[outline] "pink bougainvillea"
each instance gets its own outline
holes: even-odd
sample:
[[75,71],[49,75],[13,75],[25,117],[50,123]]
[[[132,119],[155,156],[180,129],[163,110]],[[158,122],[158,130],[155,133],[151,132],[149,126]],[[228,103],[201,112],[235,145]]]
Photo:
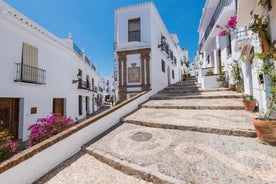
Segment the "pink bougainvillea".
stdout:
[[58,113],[53,113],[55,114],[50,114],[49,116],[44,118],[40,118],[33,124],[29,126],[28,130],[30,130],[29,141],[29,145],[32,146],[60,132],[73,126],[74,125],[73,120],[72,118],[64,116]]
[[220,38],[221,36],[225,36],[230,34],[230,31],[228,30],[221,30],[219,33]]
[[228,20],[226,25],[223,26],[218,24],[217,23],[216,28],[221,29],[221,32],[220,30],[219,35],[220,37],[229,35],[231,31],[231,29],[236,29],[237,21],[237,16],[235,16],[237,15],[233,16]]
[[227,25],[229,28],[235,29],[237,24],[237,16],[233,16],[228,20]]

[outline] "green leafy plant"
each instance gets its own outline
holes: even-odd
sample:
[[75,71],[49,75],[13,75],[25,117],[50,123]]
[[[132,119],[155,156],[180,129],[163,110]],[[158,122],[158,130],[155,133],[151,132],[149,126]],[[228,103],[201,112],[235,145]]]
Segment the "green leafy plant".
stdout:
[[187,68],[189,68],[190,64],[190,63],[191,62],[188,61],[184,62],[184,63]]
[[239,62],[236,60],[232,60],[234,61],[230,64],[231,68],[231,74],[234,80],[234,82],[237,86],[237,84],[242,84],[243,79],[242,81],[241,69],[239,65]]
[[222,83],[227,82],[227,80],[226,71],[225,71],[223,66],[221,66],[220,69],[220,73],[218,79],[217,77],[217,81]]
[[211,75],[214,75],[214,72],[212,70],[207,70],[209,71],[205,74],[209,76]]
[[245,94],[247,95],[243,95],[243,100],[255,100],[255,98],[251,95]]
[[270,117],[271,112],[276,109],[276,67],[275,69],[276,61],[276,49],[275,47],[276,41],[272,42],[271,40],[271,36],[269,28],[269,21],[270,23],[269,15],[262,16],[258,15],[254,15],[254,21],[249,25],[249,29],[255,33],[258,33],[260,40],[261,44],[262,52],[258,53],[254,53],[254,57],[259,59],[263,61],[263,64],[261,70],[260,68],[260,73],[267,77],[267,84],[268,88],[267,88],[266,92],[269,93],[269,101],[268,110],[264,115],[263,119],[269,119]]
[[123,102],[125,100],[119,99],[121,100],[116,101],[116,105],[117,105]]

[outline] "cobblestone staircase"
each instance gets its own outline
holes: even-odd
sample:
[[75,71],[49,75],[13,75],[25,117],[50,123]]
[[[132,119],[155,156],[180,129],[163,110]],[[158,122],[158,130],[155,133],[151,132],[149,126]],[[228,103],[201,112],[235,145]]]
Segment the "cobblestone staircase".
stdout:
[[[177,83],[168,87],[151,97],[151,100],[141,105],[140,109],[128,116],[122,119],[123,124],[98,141],[86,147],[85,149],[87,153],[92,155],[96,158],[127,174],[137,176],[147,181],[155,183],[272,183],[276,182],[276,170],[273,166],[276,162],[275,148],[266,146],[258,143],[255,138],[256,136],[252,121],[255,114],[250,112],[246,112],[243,108],[241,94],[224,89],[202,89],[195,79]],[[259,161],[264,162],[269,165],[265,168],[259,165]]]
[[[254,137],[256,136],[252,121],[255,114],[243,110],[241,94],[224,89],[202,89],[195,79],[177,83],[166,88],[155,95],[147,102],[141,105],[140,109],[121,120],[123,124],[97,141],[90,144],[84,147],[85,151],[99,160],[126,174],[135,176],[152,183],[248,183],[272,183],[276,182],[275,169],[276,161],[275,148],[259,144]],[[262,162],[261,166],[258,161]]]

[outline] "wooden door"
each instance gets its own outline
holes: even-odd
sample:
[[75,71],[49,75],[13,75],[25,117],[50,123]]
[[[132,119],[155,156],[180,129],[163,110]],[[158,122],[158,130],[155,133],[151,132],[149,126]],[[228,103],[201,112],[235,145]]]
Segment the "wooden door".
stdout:
[[61,113],[63,116],[64,112],[64,98],[54,98],[53,101],[53,113]]
[[0,98],[0,131],[6,130],[11,134],[13,135],[16,140],[18,137],[18,132],[19,114],[19,99],[5,98]]

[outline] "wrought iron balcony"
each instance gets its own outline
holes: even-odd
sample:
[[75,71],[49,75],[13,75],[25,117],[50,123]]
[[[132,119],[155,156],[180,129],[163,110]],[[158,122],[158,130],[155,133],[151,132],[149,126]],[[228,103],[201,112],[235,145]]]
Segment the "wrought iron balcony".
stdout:
[[20,63],[15,63],[16,70],[15,73],[15,82],[23,82],[36,84],[43,85],[41,84],[46,84],[46,70],[41,69],[36,67],[31,66]]
[[93,90],[90,88],[90,83],[87,81],[79,80],[78,83],[78,89],[83,89],[91,91]]
[[169,47],[167,43],[166,42],[166,36],[165,38],[162,34],[161,36],[161,44],[157,46],[159,47],[157,48],[161,48],[161,51],[163,51],[168,54],[166,55],[169,55]]

